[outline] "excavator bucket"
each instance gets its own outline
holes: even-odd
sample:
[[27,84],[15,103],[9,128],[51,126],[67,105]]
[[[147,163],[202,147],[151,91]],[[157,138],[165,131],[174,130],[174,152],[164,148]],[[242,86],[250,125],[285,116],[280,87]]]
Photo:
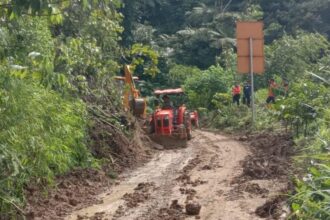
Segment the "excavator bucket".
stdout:
[[187,139],[181,139],[172,135],[172,136],[157,135],[153,134],[149,136],[153,141],[161,145],[166,149],[171,149],[182,148],[187,147],[187,143],[188,143]]
[[134,116],[136,116],[140,117],[145,118],[146,110],[146,100],[142,98],[137,98],[133,100],[133,112]]
[[161,145],[166,149],[183,148],[187,146],[188,141],[187,132],[185,127],[179,127],[173,133],[169,134],[161,134],[153,133],[149,135],[152,140],[157,143]]

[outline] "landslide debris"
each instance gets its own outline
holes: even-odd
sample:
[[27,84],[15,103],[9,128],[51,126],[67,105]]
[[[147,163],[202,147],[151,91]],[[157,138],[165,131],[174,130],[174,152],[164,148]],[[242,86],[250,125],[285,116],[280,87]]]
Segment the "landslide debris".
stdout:
[[[183,183],[184,185],[188,184],[192,184],[195,182],[191,181],[189,174],[190,172],[191,171],[196,167],[202,162],[199,155],[196,156],[196,157],[190,160],[189,160],[187,165],[183,167],[182,172],[181,170],[182,174],[178,177],[177,176],[176,180]],[[197,181],[196,184],[198,184]]]
[[[236,179],[231,183],[236,183],[241,184],[249,180],[274,179],[281,180],[285,182],[289,182],[288,179],[289,171],[291,168],[291,158],[294,154],[294,145],[293,138],[290,134],[284,133],[272,134],[264,133],[262,134],[250,135],[238,140],[250,142],[252,153],[253,154],[246,157],[243,163],[243,173],[241,177]],[[261,206],[256,209],[255,212],[259,217],[266,218],[279,219],[284,214],[287,200],[287,196],[277,196],[275,198],[268,200]],[[260,194],[267,195],[269,190],[260,188],[257,184],[251,184],[246,186],[244,191],[254,194]],[[291,187],[289,183],[286,189],[282,189],[281,195],[285,195],[290,189]]]
[[130,123],[129,131],[132,132],[132,137],[130,140],[127,136],[123,131],[110,124],[103,121],[96,121],[94,125],[90,129],[91,142],[89,145],[94,157],[108,160],[108,163],[104,163],[103,170],[110,171],[114,171],[118,173],[122,172],[126,169],[133,168],[137,165],[141,164],[147,161],[151,156],[154,143],[144,134],[138,123]]
[[[135,130],[133,136],[130,140],[117,130],[110,124],[98,120],[90,132],[93,141],[90,145],[93,155],[97,158],[108,161],[102,165],[102,170],[89,169],[77,169],[72,171],[67,174],[60,176],[55,179],[55,187],[52,189],[44,188],[44,185],[35,186],[31,185],[26,187],[25,193],[26,197],[27,205],[24,211],[27,219],[62,219],[72,211],[103,202],[97,199],[97,195],[109,189],[113,183],[112,177],[125,170],[144,163],[150,156],[153,143],[145,136],[141,132],[138,125],[134,125]],[[140,202],[145,194],[140,196],[134,194],[129,205],[133,206]]]
[[286,196],[278,196],[274,198],[269,200],[261,206],[257,208],[255,212],[259,217],[263,218],[267,218],[271,217],[273,219],[280,219],[280,218],[284,213],[285,215],[285,206],[287,198]]
[[155,189],[156,186],[154,182],[141,182],[143,183],[139,183],[134,189],[134,193],[126,193],[122,198],[125,202],[125,204],[118,207],[112,219],[114,220],[119,218],[125,215],[130,209],[138,207],[141,204],[145,202],[150,199],[151,195],[151,191]]
[[[294,144],[292,136],[288,134],[274,134],[262,133],[264,134],[251,135],[247,137],[247,141],[251,144],[252,154],[246,157],[243,163],[243,175],[247,179],[270,179],[277,178],[286,177],[290,168],[290,156],[292,156],[294,152]],[[245,138],[242,139],[245,141]]]
[[178,200],[173,200],[170,206],[165,208],[161,208],[158,212],[156,216],[153,216],[148,219],[152,220],[184,220],[186,216],[183,211],[183,206],[178,203]]
[[269,193],[269,190],[264,188],[262,188],[258,185],[260,184],[254,183],[247,183],[244,188],[244,191],[250,193],[250,194],[259,195],[264,195]]
[[91,169],[77,169],[67,174],[57,178],[56,183],[56,187],[45,194],[45,189],[40,188],[33,186],[26,187],[27,208],[26,206],[27,219],[33,219],[37,218],[42,219],[62,219],[73,210],[75,209],[102,202],[96,199],[95,195],[100,193],[112,185],[112,180],[102,171]]
[[139,183],[137,187],[135,188],[133,193],[126,193],[123,197],[124,201],[125,199],[125,204],[128,208],[132,208],[136,207],[141,203],[145,202],[146,201],[150,198],[150,191],[155,188],[155,183],[151,182],[153,183]]

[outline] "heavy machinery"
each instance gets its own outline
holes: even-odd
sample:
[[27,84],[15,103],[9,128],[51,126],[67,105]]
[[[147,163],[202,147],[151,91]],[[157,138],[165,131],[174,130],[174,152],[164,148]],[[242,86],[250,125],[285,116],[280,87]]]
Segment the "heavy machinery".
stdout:
[[192,126],[196,128],[199,128],[199,118],[198,113],[196,110],[192,112],[190,112],[190,118]]
[[146,116],[146,100],[140,96],[140,91],[136,89],[135,83],[134,80],[138,80],[138,78],[137,77],[133,77],[129,66],[125,64],[124,69],[124,76],[119,76],[115,77],[115,79],[123,82],[124,86],[123,103],[125,111],[131,111],[135,117],[145,118]]
[[[188,140],[192,139],[191,132],[192,128],[191,123],[191,114],[183,103],[184,98],[183,97],[184,91],[180,88],[176,89],[156,90],[154,93],[158,100],[161,98],[165,101],[161,106],[159,102],[156,105],[155,111],[152,114],[149,120],[149,132],[153,140],[161,144],[166,147],[172,147],[185,146]],[[198,123],[198,117],[196,111],[196,116],[194,112],[194,119],[197,125]],[[174,103],[170,101],[169,96],[172,96]]]

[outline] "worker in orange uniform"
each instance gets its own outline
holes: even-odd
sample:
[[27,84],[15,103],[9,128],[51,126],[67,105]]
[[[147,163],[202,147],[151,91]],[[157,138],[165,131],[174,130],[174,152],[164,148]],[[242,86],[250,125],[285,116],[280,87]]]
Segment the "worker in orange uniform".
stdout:
[[268,96],[266,100],[267,105],[268,104],[273,103],[275,103],[275,89],[279,88],[278,87],[278,85],[276,84],[274,79],[270,79],[269,81],[268,92]]
[[239,84],[235,84],[235,85],[232,89],[233,103],[237,103],[237,106],[239,106],[240,102],[240,97],[241,89]]

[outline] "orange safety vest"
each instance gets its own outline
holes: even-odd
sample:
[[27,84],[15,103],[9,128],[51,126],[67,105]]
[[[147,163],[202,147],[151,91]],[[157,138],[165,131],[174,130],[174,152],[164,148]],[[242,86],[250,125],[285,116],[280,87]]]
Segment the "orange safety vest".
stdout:
[[232,89],[232,94],[235,95],[240,94],[241,91],[240,86],[234,86]]

